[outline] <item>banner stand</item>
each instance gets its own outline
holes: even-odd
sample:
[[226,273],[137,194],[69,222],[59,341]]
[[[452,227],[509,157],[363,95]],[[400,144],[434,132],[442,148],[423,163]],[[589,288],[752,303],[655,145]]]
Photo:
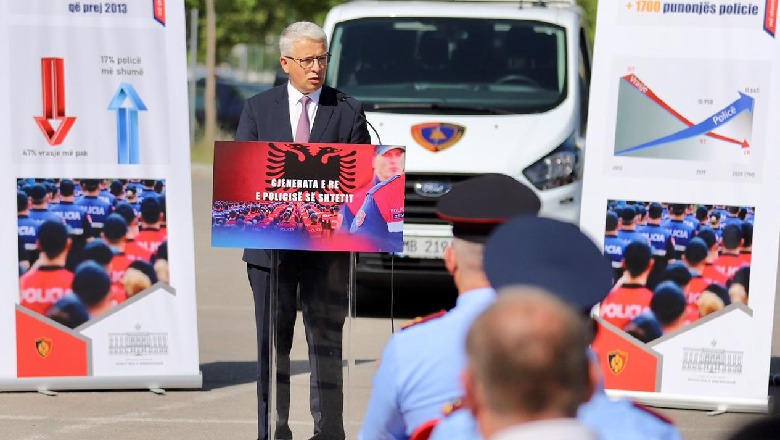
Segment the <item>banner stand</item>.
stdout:
[[632,391],[610,389],[606,391],[609,396],[614,398],[621,397],[629,398],[639,403],[662,408],[692,409],[717,411],[718,413],[727,412],[761,413],[766,414],[773,408],[773,399],[771,395],[764,399],[750,399],[728,398],[720,400],[716,402],[713,398],[694,395],[689,395]]
[[203,379],[201,374],[195,375],[179,375],[163,376],[159,375],[147,377],[131,376],[124,377],[120,376],[102,377],[91,376],[85,377],[44,377],[0,379],[0,389],[4,392],[35,391],[39,392],[50,391],[83,390],[130,389],[171,389],[202,388]]
[[346,370],[344,378],[344,382],[345,416],[344,421],[346,438],[357,438],[357,429],[359,429],[361,420],[356,414],[362,414],[363,408],[358,408],[353,405],[352,394],[352,374],[355,370],[356,362],[353,352],[353,339],[352,335],[354,320],[356,316],[356,270],[357,252],[350,252],[349,259],[349,266],[347,292],[348,312],[345,323],[344,345],[346,358]]
[[277,348],[276,327],[274,318],[277,305],[280,257],[278,250],[271,250],[270,292],[269,307],[267,314],[270,321],[269,340],[269,391],[267,408],[268,412],[267,416],[269,431],[268,439],[276,438],[275,434],[277,418],[277,382],[275,373],[277,369]]

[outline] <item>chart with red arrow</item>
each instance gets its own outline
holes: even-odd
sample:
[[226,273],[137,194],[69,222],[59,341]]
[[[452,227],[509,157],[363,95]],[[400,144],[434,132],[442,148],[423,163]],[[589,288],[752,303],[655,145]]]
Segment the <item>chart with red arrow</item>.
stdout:
[[76,116],[67,116],[66,109],[65,59],[61,58],[50,57],[41,59],[41,77],[42,115],[33,117],[49,145],[57,146],[62,144],[76,120]]
[[749,165],[755,158],[755,154],[763,154],[762,134],[764,127],[768,79],[765,69],[749,65],[726,78],[709,78],[721,74],[716,63],[670,62],[651,65],[638,62],[629,66],[618,78],[614,145],[612,154],[616,157],[630,157],[652,159],[666,159]]

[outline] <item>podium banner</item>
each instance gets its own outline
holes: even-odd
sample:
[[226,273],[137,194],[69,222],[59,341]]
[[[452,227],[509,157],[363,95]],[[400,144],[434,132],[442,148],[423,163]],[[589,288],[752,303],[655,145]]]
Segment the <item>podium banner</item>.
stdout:
[[194,273],[194,254],[187,111],[184,9],[183,0],[94,3],[35,0],[23,2],[3,2],[0,6],[0,59],[5,68],[0,71],[0,131],[5,140],[0,174],[9,178],[0,188],[5,215],[0,218],[8,245],[1,254],[4,285],[0,298],[0,390],[83,389],[173,387],[200,388]]
[[778,0],[741,3],[717,0],[708,2],[631,1],[599,3],[585,163],[581,228],[601,243],[615,270],[615,287],[598,309],[601,327],[594,347],[599,355],[607,388],[616,394],[627,394],[647,403],[689,408],[766,411],[780,225],[780,207],[776,196],[780,175],[772,170],[780,159],[774,140],[780,137],[780,125],[772,122],[780,112],[780,47],[775,34]]
[[403,155],[405,148],[400,146],[376,145],[217,141],[215,145],[212,220],[212,245],[216,247],[335,251],[400,252],[403,246],[404,190],[405,186]]

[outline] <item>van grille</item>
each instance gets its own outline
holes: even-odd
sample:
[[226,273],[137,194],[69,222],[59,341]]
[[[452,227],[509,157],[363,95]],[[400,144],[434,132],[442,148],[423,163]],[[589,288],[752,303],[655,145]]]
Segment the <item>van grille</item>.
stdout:
[[431,183],[433,184],[440,183],[447,185],[453,185],[476,175],[473,174],[447,174],[427,173],[423,174],[419,173],[407,173],[406,175],[404,223],[413,224],[447,224],[444,220],[440,219],[436,214],[436,204],[441,195],[435,196],[425,196],[418,194],[414,187],[418,184]]

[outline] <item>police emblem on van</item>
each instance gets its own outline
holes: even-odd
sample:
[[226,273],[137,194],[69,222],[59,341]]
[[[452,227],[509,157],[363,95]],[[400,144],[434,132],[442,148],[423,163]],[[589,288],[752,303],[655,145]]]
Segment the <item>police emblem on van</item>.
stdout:
[[436,122],[432,123],[425,123],[417,124],[411,127],[411,134],[417,143],[428,150],[434,152],[438,152],[446,149],[456,144],[462,137],[465,131],[465,127],[457,124],[441,123]]
[[450,184],[444,182],[436,181],[425,181],[421,182],[415,182],[414,189],[415,193],[423,197],[434,198],[440,197],[450,191],[452,187]]

